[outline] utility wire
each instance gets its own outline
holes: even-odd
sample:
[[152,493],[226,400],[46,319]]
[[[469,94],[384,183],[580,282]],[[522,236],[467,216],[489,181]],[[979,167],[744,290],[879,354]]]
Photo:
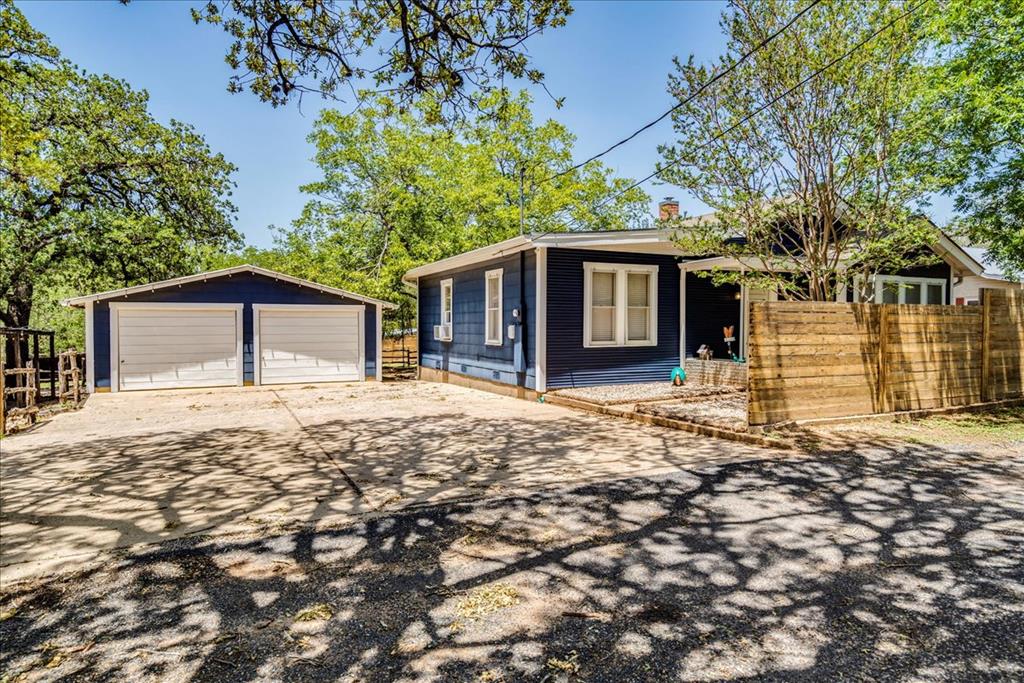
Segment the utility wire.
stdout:
[[[710,145],[757,116],[776,103],[801,88],[809,82],[852,54],[863,47],[879,35],[891,28],[897,23],[908,17],[931,0],[921,0],[898,17],[888,22],[848,50],[808,76],[795,85],[771,100],[727,129],[719,133],[694,149],[701,149]],[[681,163],[681,159],[676,159],[641,179],[592,206],[590,210],[595,211],[613,200],[659,175],[663,172]]]
[[571,167],[541,180],[538,184],[544,184],[570,173],[605,155],[635,138],[642,133],[658,124],[678,110],[688,104],[705,90],[732,72],[750,57],[765,47],[783,33],[806,13],[819,4],[823,0],[812,0],[809,4],[796,14],[785,24],[765,39],[745,53],[736,61],[701,85],[687,97],[653,120],[638,129],[626,137],[613,144],[606,149]]

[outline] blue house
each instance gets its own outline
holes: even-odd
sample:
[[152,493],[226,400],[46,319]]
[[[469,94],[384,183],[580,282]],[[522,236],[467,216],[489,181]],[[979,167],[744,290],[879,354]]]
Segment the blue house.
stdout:
[[[417,293],[421,379],[489,384],[491,388],[526,396],[560,388],[669,380],[673,369],[696,355],[701,346],[709,347],[717,360],[746,355],[748,303],[776,299],[776,293],[737,285],[715,285],[699,271],[750,267],[724,257],[700,258],[680,252],[670,230],[572,232],[518,237],[412,269],[403,278]],[[944,236],[931,248],[940,258],[937,264],[877,276],[875,290],[877,302],[949,304],[953,285],[965,276],[979,273],[981,266],[954,242]],[[723,327],[733,326],[735,341],[726,342]],[[852,288],[839,294],[840,300],[852,300]]]
[[346,381],[381,380],[382,312],[393,304],[250,265],[230,268],[73,298],[63,303],[85,310],[87,391],[112,391]]

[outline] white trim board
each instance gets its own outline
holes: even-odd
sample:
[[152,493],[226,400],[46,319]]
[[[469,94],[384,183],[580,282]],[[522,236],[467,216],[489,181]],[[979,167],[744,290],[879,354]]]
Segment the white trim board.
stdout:
[[91,394],[95,392],[95,347],[94,339],[95,329],[94,316],[95,314],[93,302],[89,302],[84,305],[85,311],[85,342],[86,364],[86,392]]
[[687,271],[682,268],[683,264],[679,264],[679,281],[680,295],[679,318],[679,367],[685,367],[686,349],[686,293],[687,289],[686,285]]
[[383,330],[383,308],[381,304],[377,304],[376,309],[377,337],[375,375],[377,381],[383,381],[383,369],[382,365],[383,353],[383,343],[384,339]]
[[547,247],[537,247],[536,252],[535,275],[536,328],[535,337],[535,383],[536,391],[542,393],[546,392],[547,320]]
[[244,386],[243,321],[244,303],[199,303],[155,302],[110,302],[109,306],[109,328],[110,392],[115,393],[121,392],[120,379],[120,335],[119,322],[121,310],[150,310],[161,311],[184,310],[233,310],[235,314],[236,362],[236,386]]
[[63,301],[64,305],[73,306],[82,306],[87,302],[123,297],[196,282],[201,282],[222,277],[230,277],[235,274],[250,273],[362,302],[381,305],[388,308],[397,308],[396,304],[357,294],[337,288],[321,285],[317,283],[256,266],[247,264],[243,265],[176,278],[83,296],[70,298]]

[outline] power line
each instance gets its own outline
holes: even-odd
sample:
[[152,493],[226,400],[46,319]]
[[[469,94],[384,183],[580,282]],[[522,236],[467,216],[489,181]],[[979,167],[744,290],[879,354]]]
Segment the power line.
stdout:
[[[841,61],[847,58],[885,31],[912,14],[930,0],[922,0],[901,15],[885,24],[848,50],[808,76],[795,85],[771,100],[727,129],[719,133],[694,149],[701,149],[710,145],[757,116],[770,107],[797,90]],[[608,203],[680,163],[682,159],[676,159],[634,183],[599,202],[591,207],[592,211],[599,209]]]
[[701,85],[684,100],[679,102],[664,113],[606,149],[571,167],[541,180],[538,184],[544,184],[570,173],[603,156],[632,140],[642,133],[658,124],[673,113],[689,103],[705,90],[733,71],[755,53],[765,47],[790,27],[806,13],[823,0],[812,0],[807,6],[795,15],[784,25],[740,57],[737,61]]

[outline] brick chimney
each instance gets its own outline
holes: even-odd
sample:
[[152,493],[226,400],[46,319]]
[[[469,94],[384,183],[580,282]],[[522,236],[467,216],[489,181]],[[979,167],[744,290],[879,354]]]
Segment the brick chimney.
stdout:
[[658,203],[659,211],[659,220],[668,220],[678,217],[679,213],[679,202],[672,197],[666,197]]

